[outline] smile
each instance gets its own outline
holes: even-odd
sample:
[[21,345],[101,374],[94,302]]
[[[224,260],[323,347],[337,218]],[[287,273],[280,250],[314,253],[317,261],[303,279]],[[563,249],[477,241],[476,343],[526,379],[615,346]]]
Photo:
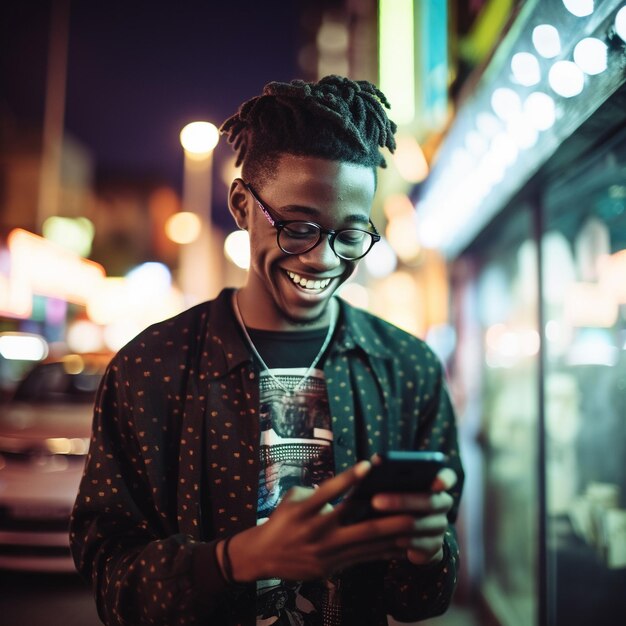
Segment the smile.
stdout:
[[287,275],[291,278],[292,282],[302,288],[312,290],[320,290],[325,288],[328,286],[332,279],[328,278],[320,280],[307,279],[295,273],[286,270]]

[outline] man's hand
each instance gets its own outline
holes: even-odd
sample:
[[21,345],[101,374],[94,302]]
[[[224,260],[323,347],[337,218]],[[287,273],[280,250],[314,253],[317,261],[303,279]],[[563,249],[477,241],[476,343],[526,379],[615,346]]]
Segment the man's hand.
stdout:
[[[448,524],[447,515],[454,501],[446,491],[456,483],[456,474],[449,468],[440,471],[429,494],[379,494],[373,498],[372,506],[388,515],[346,526],[341,524],[343,503],[333,508],[330,503],[337,500],[362,479],[369,472],[370,462],[364,461],[321,484],[318,489],[296,488],[290,490],[265,524],[244,531],[234,536],[228,546],[234,579],[239,582],[249,582],[266,578],[279,578],[289,580],[306,580],[322,578],[353,565],[369,561],[408,558],[412,563],[423,564],[440,561],[443,555],[443,537]],[[218,559],[223,562],[222,543],[218,547]]]
[[[266,523],[235,535],[228,545],[234,580],[238,582],[248,582],[268,578],[279,578],[287,580],[307,580],[323,578],[352,565],[369,561],[405,558],[409,547],[411,555],[418,554],[417,559],[429,559],[441,549],[445,517],[452,500],[447,494],[441,493],[431,496],[412,495],[394,496],[395,500],[382,506],[395,514],[345,526],[341,524],[342,504],[334,508],[330,505],[361,480],[369,470],[370,462],[364,461],[321,484],[317,489],[295,488],[289,491]],[[218,544],[218,558],[221,564],[223,544]]]
[[418,565],[439,562],[443,559],[443,546],[444,534],[448,526],[447,515],[453,504],[453,498],[446,492],[453,487],[457,480],[456,472],[449,468],[443,468],[438,474],[433,483],[430,493],[384,494],[377,494],[372,500],[372,506],[376,509],[392,516],[401,515],[411,515],[414,520],[414,536],[400,541],[406,551],[406,557],[411,562]]

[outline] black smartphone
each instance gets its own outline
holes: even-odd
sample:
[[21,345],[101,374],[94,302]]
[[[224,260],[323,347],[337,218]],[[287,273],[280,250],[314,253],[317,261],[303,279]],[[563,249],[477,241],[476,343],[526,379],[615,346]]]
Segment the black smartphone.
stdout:
[[345,508],[342,517],[342,524],[350,524],[373,517],[385,515],[385,513],[374,510],[371,506],[371,498],[378,493],[397,493],[430,492],[432,484],[438,472],[447,465],[447,458],[445,454],[435,451],[391,451],[380,455],[380,462],[373,465],[368,473],[363,479],[345,498]]

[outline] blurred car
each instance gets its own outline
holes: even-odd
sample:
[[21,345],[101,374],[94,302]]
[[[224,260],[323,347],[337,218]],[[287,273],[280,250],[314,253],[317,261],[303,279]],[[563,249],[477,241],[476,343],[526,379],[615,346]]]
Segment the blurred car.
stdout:
[[109,359],[110,355],[67,355],[61,359],[36,364],[18,384],[12,397],[0,407],[0,567],[30,571],[74,571],[69,549],[68,530],[69,519],[80,481],[89,444],[93,405],[97,389]]

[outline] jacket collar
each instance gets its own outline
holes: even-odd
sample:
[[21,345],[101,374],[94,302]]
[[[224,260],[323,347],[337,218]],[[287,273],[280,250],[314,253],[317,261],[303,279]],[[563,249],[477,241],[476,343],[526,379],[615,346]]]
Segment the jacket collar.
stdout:
[[[211,304],[208,315],[208,324],[205,330],[204,352],[201,356],[202,368],[212,378],[220,378],[246,362],[253,363],[253,357],[242,336],[232,306],[233,288],[225,288]],[[393,355],[380,339],[380,328],[375,328],[379,320],[369,314],[352,306],[342,299],[338,298],[340,308],[339,319],[332,351],[336,353],[344,353],[359,349],[374,358],[391,359]]]
[[358,348],[372,357],[387,359],[393,358],[393,354],[384,344],[381,340],[381,326],[382,321],[368,313],[351,305],[342,299],[338,298],[340,305],[340,321],[336,335],[335,350],[342,352],[347,352]]
[[253,363],[253,357],[244,340],[233,310],[232,299],[235,290],[230,287],[221,291],[217,298],[210,303],[208,322],[205,332],[205,350],[202,356],[202,363],[206,365],[206,371],[211,378],[218,378],[222,377],[245,362]]

